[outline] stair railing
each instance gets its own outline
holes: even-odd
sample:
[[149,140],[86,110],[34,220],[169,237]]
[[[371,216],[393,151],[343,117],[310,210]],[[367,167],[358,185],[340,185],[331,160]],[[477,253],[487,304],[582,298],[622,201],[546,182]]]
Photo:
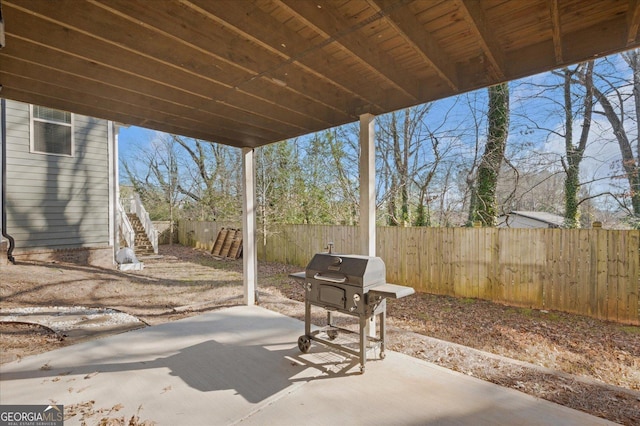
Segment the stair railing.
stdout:
[[130,213],[135,213],[139,219],[142,224],[148,239],[151,243],[155,254],[158,254],[158,232],[155,228],[150,218],[148,213],[144,207],[142,203],[138,194],[137,193],[130,196]]
[[125,240],[126,246],[135,251],[135,232],[123,207],[123,206],[119,199],[117,204],[119,220],[118,224],[120,236]]

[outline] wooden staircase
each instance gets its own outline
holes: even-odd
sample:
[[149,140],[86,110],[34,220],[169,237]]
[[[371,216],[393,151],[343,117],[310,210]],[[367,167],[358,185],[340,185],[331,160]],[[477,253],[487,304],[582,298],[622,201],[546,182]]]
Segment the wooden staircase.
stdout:
[[153,245],[148,238],[144,229],[143,225],[135,213],[127,213],[127,216],[135,232],[134,250],[136,257],[154,255]]

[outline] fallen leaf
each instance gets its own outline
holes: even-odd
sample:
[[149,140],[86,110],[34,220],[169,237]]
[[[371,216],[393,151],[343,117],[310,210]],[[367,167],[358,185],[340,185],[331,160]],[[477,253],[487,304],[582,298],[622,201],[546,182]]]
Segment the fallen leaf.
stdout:
[[98,374],[100,373],[96,371],[97,372],[94,372],[90,373],[85,376],[84,377],[85,381],[87,379],[89,379],[97,375]]

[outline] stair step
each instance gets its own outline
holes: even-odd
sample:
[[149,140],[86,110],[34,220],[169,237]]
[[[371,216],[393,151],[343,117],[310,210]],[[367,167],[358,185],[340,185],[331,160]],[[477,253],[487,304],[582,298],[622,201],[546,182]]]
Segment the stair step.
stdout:
[[147,236],[145,231],[144,226],[138,217],[135,213],[126,213],[127,216],[135,234],[134,239],[134,250],[137,256],[146,255],[151,255],[155,254],[151,242]]

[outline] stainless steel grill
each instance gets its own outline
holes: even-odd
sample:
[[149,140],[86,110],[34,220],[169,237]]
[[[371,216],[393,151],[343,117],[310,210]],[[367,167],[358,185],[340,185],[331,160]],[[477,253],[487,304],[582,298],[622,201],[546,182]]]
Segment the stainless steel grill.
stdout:
[[[379,355],[381,359],[385,357],[385,340],[386,298],[399,298],[414,294],[414,288],[386,283],[386,268],[381,258],[368,256],[319,253],[314,256],[303,272],[290,275],[294,278],[303,281],[305,290],[305,334],[298,339],[298,346],[302,353],[308,352],[313,341],[359,357],[360,363],[360,370],[364,372],[368,349],[374,348],[379,349]],[[335,311],[358,317],[359,321],[358,333],[334,325],[332,315]],[[313,305],[327,310],[327,326],[311,331],[311,309]],[[337,337],[342,334],[354,334],[358,335],[358,349],[338,342]],[[379,332],[369,333],[369,325],[373,316],[379,319]]]

